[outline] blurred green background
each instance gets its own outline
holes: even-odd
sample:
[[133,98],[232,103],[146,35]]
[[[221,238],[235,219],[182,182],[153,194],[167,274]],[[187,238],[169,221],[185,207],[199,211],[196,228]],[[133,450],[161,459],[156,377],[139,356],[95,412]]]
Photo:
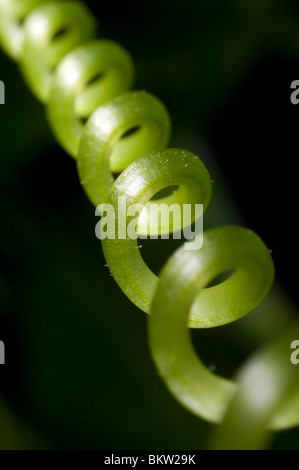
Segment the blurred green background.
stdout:
[[[93,233],[97,220],[94,209],[80,186],[75,162],[63,152],[53,138],[46,120],[44,109],[28,91],[16,65],[0,51],[0,78],[6,84],[6,104],[0,107],[0,260],[0,338],[6,345],[6,365],[0,367],[0,448],[157,449],[206,449],[213,427],[184,410],[169,393],[158,376],[151,359],[147,341],[147,318],[122,293],[107,270],[99,241]],[[105,5],[86,2],[100,22],[99,36],[118,41],[130,51],[135,61],[137,73],[135,87],[155,94],[165,103],[172,117],[173,129],[171,145],[191,150],[202,158],[214,181],[214,198],[204,220],[205,227],[226,224],[246,225],[258,233],[273,252],[278,282],[268,300],[247,318],[221,328],[192,332],[193,343],[207,367],[216,365],[216,373],[230,377],[255,348],[278,333],[292,315],[297,318],[297,277],[294,272],[297,260],[296,200],[297,177],[293,167],[297,157],[298,109],[290,103],[290,83],[299,77],[299,6],[297,1],[235,0],[154,0],[144,3],[133,0],[122,5],[112,0]],[[156,273],[178,244],[172,241],[150,240],[143,244],[143,256]],[[299,429],[277,433],[271,448],[298,448]]]

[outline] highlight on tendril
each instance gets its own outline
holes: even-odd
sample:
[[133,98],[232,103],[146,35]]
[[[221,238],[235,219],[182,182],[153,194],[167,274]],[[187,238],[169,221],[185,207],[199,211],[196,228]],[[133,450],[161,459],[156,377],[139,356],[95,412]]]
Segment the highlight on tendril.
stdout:
[[[152,218],[151,208],[164,203],[167,207],[202,204],[205,212],[213,195],[210,175],[202,160],[187,150],[168,148],[170,137],[170,117],[163,103],[152,94],[141,91],[130,91],[135,75],[133,59],[124,48],[111,40],[95,39],[96,22],[83,2],[43,0],[0,0],[0,39],[2,47],[13,59],[19,61],[23,75],[33,93],[45,104],[49,123],[58,142],[76,161],[81,184],[94,206],[109,204],[114,210],[107,218],[112,216],[116,234],[126,232],[134,217],[138,217],[137,236],[146,237],[149,225],[151,234],[162,236],[184,229],[186,221],[174,213],[171,222]],[[139,251],[137,238],[120,237],[102,239],[103,251],[113,277],[127,297],[142,310],[150,314],[148,320],[149,343],[154,362],[165,384],[180,403],[196,415],[213,423],[224,423],[215,439],[214,446],[228,448],[233,446],[230,435],[239,435],[238,445],[260,449],[265,443],[269,429],[278,430],[299,424],[299,388],[293,372],[285,360],[286,334],[271,346],[257,352],[243,367],[233,381],[215,375],[206,368],[193,349],[188,328],[207,328],[221,326],[239,319],[253,310],[268,294],[274,278],[274,265],[268,249],[258,235],[243,227],[227,226],[205,231],[203,247],[196,251],[187,251],[185,244],[171,256],[158,277],[147,266]],[[228,270],[234,271],[230,277],[216,286],[208,287],[211,281]],[[173,186],[178,187],[172,194],[159,197],[160,191]],[[138,215],[128,212],[128,207],[143,206]],[[193,213],[191,223],[196,220]],[[299,331],[295,324],[293,331]],[[119,206],[120,199],[125,203]]]
[[[163,203],[183,205],[201,203],[205,212],[211,199],[212,188],[210,176],[202,161],[190,152],[178,149],[166,149],[160,151],[156,151],[133,162],[116,180],[107,199],[106,203],[114,207],[116,228],[118,233],[118,224],[125,220],[126,230],[131,218],[126,217],[128,207],[137,204],[147,205]],[[158,278],[146,265],[139,251],[137,240],[127,239],[116,239],[102,239],[103,252],[112,275],[121,288],[133,303],[145,312],[149,312],[150,307],[157,284]],[[164,198],[151,201],[152,197],[164,188],[178,184],[178,190],[171,195]],[[146,215],[151,212],[149,210],[139,222],[139,236],[147,233],[148,221]],[[152,233],[155,232],[160,235],[166,232],[162,221],[155,227],[155,221],[149,221]],[[181,230],[182,219],[174,214],[173,223],[171,231]],[[126,207],[118,208],[118,201],[121,196],[126,196]]]
[[63,2],[55,1],[57,2],[46,3],[34,9],[27,17],[23,27],[24,35],[24,40],[22,53],[20,59],[20,65],[25,79],[32,92],[44,103],[48,100],[52,82],[53,71],[63,58],[78,45],[87,41],[93,37],[95,33],[96,25],[94,18],[83,3],[68,1]]
[[77,48],[68,54],[59,64],[54,75],[47,107],[47,112],[51,128],[60,144],[72,157],[77,158],[80,141],[84,125],[81,119],[86,119],[102,104],[129,89],[133,83],[134,75],[134,65],[130,55],[121,45],[109,40],[94,40]]
[[276,339],[270,343],[262,346],[247,359],[234,377],[238,385],[234,398],[229,405],[221,426],[215,429],[210,441],[210,449],[239,450],[256,450],[268,448],[274,432],[287,429],[299,425],[299,370],[291,364],[289,356],[289,346],[293,337],[299,337],[299,322],[294,322]]
[[1,46],[6,53],[14,60],[19,60],[22,54],[24,41],[24,33],[23,22],[30,12],[38,6],[49,2],[49,0],[0,0],[0,38]]
[[[119,173],[128,167],[132,162],[154,150],[162,149],[168,144],[170,136],[170,118],[164,105],[154,96],[145,92],[132,91],[118,96],[101,106],[90,118],[84,128],[80,145],[78,159],[78,170],[81,183],[90,199],[96,206],[106,201],[115,180],[113,173]],[[135,129],[135,133],[125,136],[131,129]]]
[[[241,227],[230,226],[214,228],[205,232],[203,247],[195,253],[180,249],[168,260],[161,273],[159,282],[150,308],[149,329],[149,342],[153,357],[160,374],[170,390],[181,403],[197,415],[215,423],[221,422],[235,390],[235,384],[219,377],[209,371],[201,362],[193,350],[187,325],[193,327],[212,327],[222,325],[237,320],[249,312],[265,298],[272,284],[274,275],[273,263],[268,249],[257,235]],[[235,272],[225,281],[213,287],[205,288],[216,276],[232,268]]]

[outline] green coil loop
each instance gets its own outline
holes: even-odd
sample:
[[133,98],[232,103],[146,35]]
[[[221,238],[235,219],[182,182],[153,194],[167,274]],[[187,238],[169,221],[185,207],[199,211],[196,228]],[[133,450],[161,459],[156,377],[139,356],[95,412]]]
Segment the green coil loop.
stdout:
[[19,60],[23,51],[24,37],[23,22],[30,12],[36,7],[48,2],[48,0],[0,0],[0,41],[3,49],[9,56],[15,60]]
[[82,43],[92,38],[95,32],[96,23],[84,4],[75,2],[58,2],[60,1],[43,5],[33,10],[26,19],[24,26],[24,41],[20,64],[25,79],[34,94],[44,103],[48,100],[52,82],[52,77],[53,71],[66,54]]
[[[59,143],[77,162],[81,183],[92,203],[97,206],[96,215],[103,215],[108,206],[114,209],[105,219],[114,227],[115,238],[102,239],[103,251],[113,277],[131,301],[150,315],[148,320],[150,349],[159,373],[172,394],[189,410],[212,423],[223,423],[214,443],[216,447],[231,447],[228,437],[231,427],[241,436],[239,442],[257,447],[264,445],[268,429],[278,430],[299,424],[299,393],[293,370],[285,360],[286,337],[255,355],[243,368],[234,382],[211,373],[198,358],[193,349],[187,327],[205,328],[223,325],[241,318],[261,303],[270,290],[274,276],[274,266],[268,249],[259,237],[250,230],[239,227],[219,227],[205,231],[203,247],[196,250],[186,250],[194,240],[187,242],[171,256],[158,278],[146,265],[140,253],[137,239],[149,234],[165,236],[185,228],[187,222],[174,213],[171,223],[152,221],[151,208],[157,204],[176,205],[181,209],[187,204],[202,204],[205,212],[211,199],[212,187],[208,170],[199,158],[186,150],[166,148],[170,137],[170,120],[167,110],[159,100],[146,92],[129,91],[134,79],[134,65],[128,52],[113,41],[93,39],[96,23],[84,4],[76,1],[26,0],[0,0],[0,38],[3,49],[20,63],[22,71],[32,91],[45,104],[50,125]],[[136,213],[129,213],[132,205],[139,207],[135,237],[126,237],[127,231]],[[209,288],[210,281],[228,269],[234,272],[226,281]],[[152,199],[159,191],[174,185],[178,188],[168,196]],[[199,215],[193,214],[187,224],[194,222]],[[298,331],[297,324],[292,331]]]
[[[194,204],[200,200],[205,210],[209,203],[212,191],[210,177],[202,161],[189,152],[176,149],[166,149],[142,157],[130,165],[117,179],[106,202],[114,208],[116,226],[115,239],[107,238],[102,240],[103,251],[110,270],[113,276],[126,295],[141,309],[149,313],[151,302],[158,283],[158,278],[146,265],[141,256],[136,239],[119,238],[118,234],[126,233],[131,217],[126,217],[129,207],[135,204],[140,204],[146,208],[151,204],[165,203],[169,205],[176,204],[182,206],[187,203]],[[176,184],[180,188],[170,196],[150,202],[151,198],[162,189]],[[148,216],[149,211],[140,215],[138,230],[139,235],[147,234]],[[163,235],[168,227],[163,227],[163,221],[156,227],[149,221],[151,234],[159,234]],[[171,232],[180,229],[181,218],[173,218],[173,226],[168,228]],[[125,195],[125,207],[120,206],[118,202]],[[124,220],[124,229],[117,227]],[[109,224],[109,214],[107,222]]]
[[[187,326],[198,327],[210,327],[222,325],[240,318],[261,302],[270,289],[273,280],[274,268],[269,251],[258,236],[244,228],[231,226],[212,229],[205,232],[203,248],[196,252],[180,249],[171,257],[163,269],[151,307],[152,314],[149,323],[149,335],[152,354],[161,375],[175,396],[188,408],[200,416],[217,423],[221,422],[235,391],[235,384],[214,375],[199,361],[192,347]],[[205,288],[215,277],[231,268],[235,272],[225,281],[213,287]]]
[[57,139],[62,146],[72,157],[77,158],[79,145],[83,128],[82,119],[85,119],[102,104],[108,100],[130,88],[134,77],[134,67],[130,55],[119,45],[111,41],[103,40],[96,40],[79,47],[65,57],[60,63],[54,76],[47,109],[50,124]]
[[[162,103],[152,95],[144,92],[128,92],[117,97],[100,107],[90,118],[83,131],[78,158],[78,169],[81,183],[90,199],[96,206],[106,201],[115,180],[113,174],[121,172],[134,161],[153,150],[163,148],[168,144],[170,132],[170,121],[167,111]],[[132,135],[124,136],[128,131],[135,128],[139,129]]]

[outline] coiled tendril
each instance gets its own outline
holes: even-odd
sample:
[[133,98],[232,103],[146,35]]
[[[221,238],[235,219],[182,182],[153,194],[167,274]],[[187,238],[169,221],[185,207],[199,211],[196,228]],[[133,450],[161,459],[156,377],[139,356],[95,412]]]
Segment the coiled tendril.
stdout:
[[[235,426],[238,433],[243,429],[243,439],[239,444],[246,446],[246,439],[250,436],[252,445],[261,446],[265,436],[265,428],[282,429],[299,423],[298,390],[293,388],[294,375],[288,361],[282,359],[289,347],[285,339],[257,354],[241,372],[238,384],[217,376],[209,371],[199,360],[192,347],[187,327],[204,328],[223,325],[241,318],[253,309],[265,298],[273,282],[274,268],[269,250],[258,236],[245,228],[232,226],[215,228],[205,232],[203,247],[197,251],[177,250],[164,267],[159,278],[148,268],[140,254],[137,241],[117,236],[120,223],[125,231],[130,221],[127,210],[131,204],[144,204],[147,210],[140,215],[138,223],[138,236],[144,236],[150,221],[152,233],[161,235],[181,229],[181,221],[174,216],[172,226],[165,225],[163,220],[155,224],[150,219],[150,205],[163,202],[169,205],[176,203],[180,205],[202,203],[205,211],[210,201],[212,192],[210,176],[202,161],[190,152],[178,149],[166,149],[170,135],[170,120],[164,105],[155,97],[145,92],[129,91],[134,79],[134,65],[128,52],[113,41],[93,39],[96,23],[84,4],[75,1],[18,0],[0,0],[0,36],[3,49],[14,59],[19,61],[25,79],[33,92],[46,106],[49,122],[57,139],[65,150],[76,159],[81,182],[94,206],[109,202],[115,209],[116,238],[102,240],[104,254],[113,277],[132,302],[149,314],[149,342],[153,357],[160,374],[171,392],[184,406],[199,416],[214,423],[225,422],[215,445],[229,446],[226,430]],[[233,274],[225,281],[215,287],[207,287],[214,278],[227,270],[233,270]],[[178,190],[164,198],[152,201],[152,197],[162,189],[177,184]],[[262,394],[268,393],[259,409],[257,386]],[[117,202],[121,196],[126,196],[126,203],[120,208]],[[113,172],[121,175],[115,180]]]

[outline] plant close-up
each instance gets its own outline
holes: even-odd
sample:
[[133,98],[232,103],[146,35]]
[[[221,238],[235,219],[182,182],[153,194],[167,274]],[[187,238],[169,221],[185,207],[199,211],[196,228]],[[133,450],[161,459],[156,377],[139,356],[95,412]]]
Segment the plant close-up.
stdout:
[[172,0],[101,5],[77,0],[0,0],[0,225],[0,449],[169,449],[173,450],[238,449],[298,449],[299,425],[299,325],[296,301],[296,177],[293,165],[296,155],[296,99],[290,99],[299,67],[299,9],[294,1],[240,1]]

